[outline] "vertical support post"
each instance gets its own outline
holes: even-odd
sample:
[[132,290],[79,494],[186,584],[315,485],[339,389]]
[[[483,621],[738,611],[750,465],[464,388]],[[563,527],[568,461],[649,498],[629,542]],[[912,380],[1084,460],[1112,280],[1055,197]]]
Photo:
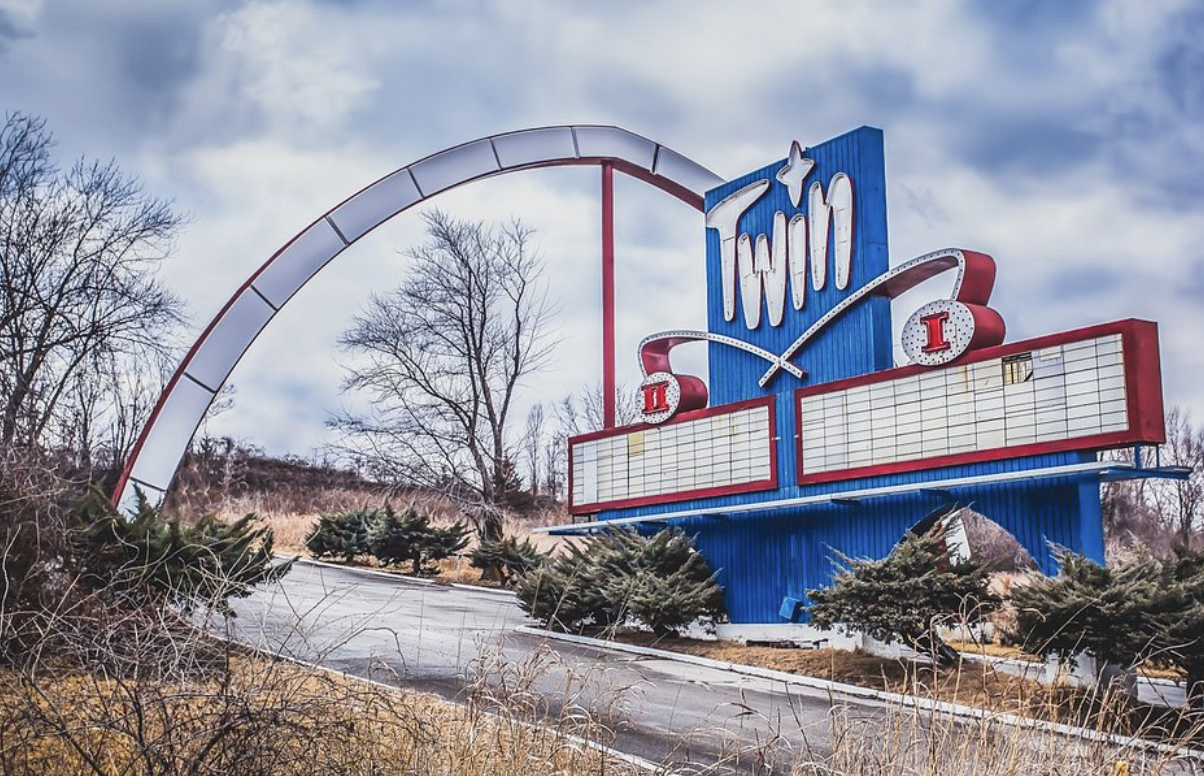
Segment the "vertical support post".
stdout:
[[603,353],[602,380],[603,424],[605,428],[613,428],[616,423],[615,329],[614,310],[615,297],[614,280],[614,171],[611,162],[602,162],[601,240],[602,244],[602,345]]
[[1098,477],[1086,477],[1079,481],[1076,501],[1080,520],[1079,530],[1082,541],[1081,551],[1083,555],[1101,565],[1105,563],[1105,547],[1100,493],[1101,483]]

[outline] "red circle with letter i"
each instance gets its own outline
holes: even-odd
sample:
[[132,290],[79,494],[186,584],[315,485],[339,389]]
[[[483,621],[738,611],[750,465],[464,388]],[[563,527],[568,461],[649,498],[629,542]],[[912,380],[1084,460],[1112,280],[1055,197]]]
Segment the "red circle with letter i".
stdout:
[[966,351],[973,341],[976,328],[975,316],[970,309],[956,300],[939,299],[922,306],[908,319],[902,329],[901,337],[903,349],[912,362],[924,366],[938,366],[951,362]]

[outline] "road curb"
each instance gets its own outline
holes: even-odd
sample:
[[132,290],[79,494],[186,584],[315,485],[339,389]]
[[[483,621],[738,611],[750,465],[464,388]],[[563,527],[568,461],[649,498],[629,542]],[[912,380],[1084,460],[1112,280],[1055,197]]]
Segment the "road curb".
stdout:
[[[495,595],[515,599],[516,595],[515,591],[458,583],[443,583],[429,579],[387,572],[376,569],[342,564],[296,556],[296,562],[304,564],[325,567],[367,575],[377,576],[394,580],[400,580],[414,584],[439,588],[450,588]],[[289,556],[277,555],[282,559],[289,559]]]
[[528,626],[517,626],[514,630],[522,634],[602,649],[685,663],[768,680],[825,691],[830,695],[897,704],[921,710],[937,712],[964,719],[984,720],[1076,738],[1157,752],[1163,754],[1204,762],[1204,750],[1170,745],[1144,739],[1097,731],[1008,713],[999,713],[963,705],[877,690],[827,680],[663,650],[582,636],[555,632]]
[[[482,713],[489,717],[514,722],[529,729],[540,730],[559,736],[578,745],[593,749],[608,757],[612,757],[642,770],[664,776],[678,776],[674,772],[647,759],[620,751],[602,743],[527,721],[504,717],[498,713],[480,709]],[[325,672],[393,692],[405,692],[405,687],[391,685],[344,671],[239,642],[239,641],[214,635],[215,639],[245,648],[274,659],[281,660],[310,670]],[[467,704],[437,696],[441,701],[463,707]],[[342,568],[339,564],[321,564],[331,565]]]
[[[962,652],[964,658],[973,661],[979,661],[994,665],[1010,665],[1026,670],[1034,670],[1043,671],[1045,668],[1044,664],[1033,661],[974,653]],[[1179,687],[1185,682],[1159,677],[1153,677],[1138,675],[1137,682],[1156,687]]]

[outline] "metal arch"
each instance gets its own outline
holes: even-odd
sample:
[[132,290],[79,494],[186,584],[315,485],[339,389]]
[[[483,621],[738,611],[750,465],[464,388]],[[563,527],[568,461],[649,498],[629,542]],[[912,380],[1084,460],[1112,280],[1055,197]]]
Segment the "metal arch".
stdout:
[[561,166],[608,165],[664,191],[702,212],[705,192],[724,180],[676,151],[619,127],[595,125],[566,125],[535,128],[489,136],[441,151],[388,174],[333,207],[292,238],[246,280],[210,322],[183,358],[155,405],[118,480],[112,501],[123,508],[133,502],[135,485],[157,501],[165,495],[186,448],[216,394],[248,348],[275,314],[328,262],[385,221],[449,189],[475,181],[524,170]]

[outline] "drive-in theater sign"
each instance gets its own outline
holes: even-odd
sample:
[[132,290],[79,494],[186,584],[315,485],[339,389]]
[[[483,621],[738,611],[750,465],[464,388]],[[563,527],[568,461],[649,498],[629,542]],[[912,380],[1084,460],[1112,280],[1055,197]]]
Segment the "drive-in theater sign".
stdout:
[[[612,172],[631,174],[702,210],[706,232],[707,331],[668,330],[647,336],[639,345],[641,425],[606,428],[570,439],[570,505],[575,524],[549,529],[557,533],[591,532],[608,525],[633,525],[644,532],[675,524],[695,536],[699,549],[720,573],[733,623],[782,623],[800,618],[805,590],[830,580],[833,549],[854,556],[882,556],[925,517],[956,504],[971,505],[1013,534],[1047,573],[1053,566],[1050,542],[1103,559],[1100,481],[1181,474],[1158,466],[1156,446],[1165,440],[1156,324],[1144,321],[1085,322],[1084,328],[1008,343],[1003,316],[990,306],[997,265],[986,253],[951,248],[892,263],[888,258],[883,133],[866,127],[807,149],[793,143],[786,158],[727,182],[669,149],[615,127],[546,127],[484,138],[402,167],[334,207],[299,234],[248,279],[199,338],[169,384],[128,465],[117,495],[126,504],[137,486],[159,496],[168,489],[183,450],[212,398],[263,326],[321,267],[383,221],[456,185],[514,171],[561,165],[598,165],[603,171],[603,371],[607,397],[614,396]],[[914,310],[899,331],[892,331],[891,299],[939,275],[952,280],[951,292]],[[710,359],[707,378],[673,371],[674,348],[704,342]],[[1132,448],[1129,462],[1101,460],[1101,450]],[[605,425],[613,426],[613,404],[608,401]]]

